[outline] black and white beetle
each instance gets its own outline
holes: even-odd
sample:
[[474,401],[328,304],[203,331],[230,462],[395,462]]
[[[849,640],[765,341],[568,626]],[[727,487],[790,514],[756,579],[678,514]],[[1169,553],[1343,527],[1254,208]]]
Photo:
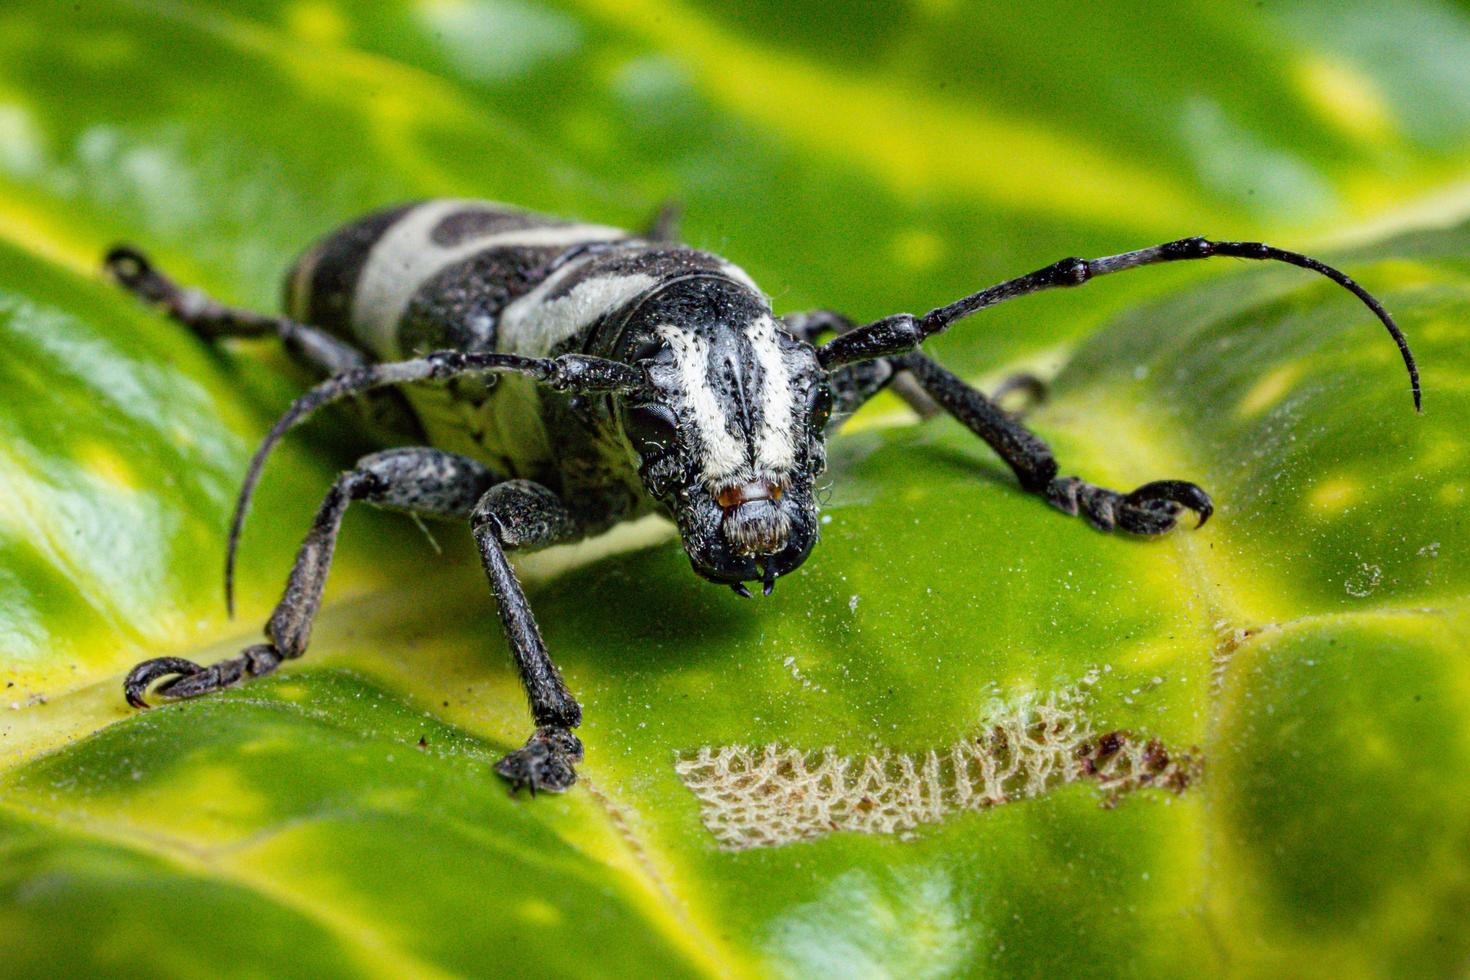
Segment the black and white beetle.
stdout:
[[512,785],[559,792],[574,783],[581,710],[550,658],[506,553],[572,541],[652,511],[672,517],[697,575],[749,597],[745,582],[773,583],[805,562],[819,535],[815,479],[826,468],[825,437],[831,418],[848,415],[901,374],[1000,453],[1025,488],[1100,529],[1154,535],[1169,531],[1187,508],[1203,523],[1213,511],[1209,495],[1192,483],[1165,479],[1122,494],[1059,473],[1048,446],[987,397],[918,351],[924,339],[985,308],[1028,294],[1146,265],[1219,256],[1282,261],[1320,273],[1357,295],[1385,325],[1400,348],[1419,406],[1419,375],[1405,338],[1380,304],[1349,277],[1313,259],[1258,243],[1187,239],[1090,261],[1070,257],[917,316],[899,313],[862,326],[828,310],[775,317],[766,297],[743,271],[718,256],[678,244],[667,212],[644,234],[558,220],[487,202],[436,200],[379,211],[326,237],[297,261],[286,286],[287,319],[228,308],[168,280],[132,247],[113,248],[104,263],[117,282],[207,338],[273,336],[322,380],[276,422],[253,458],[237,503],[228,546],[225,593],[232,607],[232,569],[241,526],[268,452],[289,430],[325,404],[400,385],[410,410],[396,406],[423,446],[374,452],[339,477],[326,495],[265,631],[269,641],[207,668],[174,656],[145,661],[124,680],[126,699],[141,709],[150,684],[166,697],[187,699],[269,673],[306,650],[344,513],[352,501],[470,523],[531,708],[536,732],[495,767]]

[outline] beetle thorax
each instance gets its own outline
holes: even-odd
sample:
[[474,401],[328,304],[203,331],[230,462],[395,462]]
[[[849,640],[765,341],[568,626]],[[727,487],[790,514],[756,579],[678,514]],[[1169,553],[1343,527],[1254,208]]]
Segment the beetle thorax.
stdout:
[[788,474],[796,464],[793,376],[777,339],[775,323],[768,315],[753,318],[741,329],[704,332],[676,325],[660,325],[656,332],[673,352],[670,393],[681,421],[692,427],[696,441],[701,476],[714,494],[732,485]]

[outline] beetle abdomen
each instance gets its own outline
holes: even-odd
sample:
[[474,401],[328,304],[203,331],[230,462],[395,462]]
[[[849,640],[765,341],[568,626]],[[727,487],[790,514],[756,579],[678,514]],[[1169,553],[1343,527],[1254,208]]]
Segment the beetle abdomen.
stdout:
[[364,263],[372,247],[389,227],[411,209],[411,204],[377,211],[337,230],[318,241],[299,258],[288,274],[285,284],[284,306],[286,314],[296,320],[323,328],[344,339],[353,340],[354,334],[350,320],[353,298]]
[[496,345],[496,326],[504,307],[540,284],[552,272],[556,260],[578,246],[628,239],[628,232],[611,227],[558,220],[488,202],[440,199],[378,211],[325,237],[299,260],[287,280],[287,313],[355,342],[379,358],[391,360],[433,349],[493,349]]
[[[378,211],[325,237],[297,262],[287,284],[287,310],[295,318],[329,330],[383,361],[399,360],[435,350],[496,351],[542,357],[571,349],[600,356],[619,357],[619,331],[594,327],[619,322],[617,314],[668,284],[695,275],[732,281],[764,310],[765,300],[744,272],[716,255],[666,242],[650,242],[617,228],[555,219],[488,202],[440,199]],[[546,395],[529,381],[514,376],[449,386],[412,386],[404,391],[432,445],[481,458],[503,473],[556,484],[553,469],[588,465],[555,452],[546,427]],[[606,468],[606,446],[592,453],[594,466]],[[557,433],[563,448],[578,441],[571,432]],[[583,441],[595,444],[607,433]]]

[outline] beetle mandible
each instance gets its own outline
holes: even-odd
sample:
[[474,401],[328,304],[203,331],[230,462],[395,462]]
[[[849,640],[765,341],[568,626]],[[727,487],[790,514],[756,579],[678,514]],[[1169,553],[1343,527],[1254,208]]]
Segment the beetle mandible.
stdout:
[[716,255],[681,245],[668,210],[644,233],[554,219],[496,203],[435,199],[378,211],[327,236],[301,256],[288,277],[284,318],[229,308],[164,276],[136,249],[118,245],[104,261],[115,281],[205,337],[273,337],[321,380],[276,422],[250,462],[229,532],[226,566],[226,602],[233,608],[233,568],[241,527],[266,457],[287,431],[323,406],[369,392],[385,399],[420,446],[373,453],[339,476],[327,493],[264,630],[268,641],[209,667],[171,656],[141,662],[124,680],[125,698],[140,709],[151,686],[165,698],[191,698],[269,673],[306,650],[344,513],[354,500],[426,517],[469,522],[536,727],[526,744],[495,765],[514,788],[560,792],[574,783],[584,748],[575,734],[582,712],[551,659],[507,554],[572,541],[653,511],[672,517],[695,573],[749,598],[752,581],[765,590],[805,562],[819,536],[815,479],[825,470],[827,429],[899,378],[954,416],[1000,454],[1025,489],[1100,529],[1148,535],[1164,534],[1189,509],[1202,525],[1212,512],[1211,498],[1194,483],[1161,479],[1124,494],[1060,473],[1047,444],[989,398],[920,352],[923,341],[985,308],[1025,295],[1147,265],[1220,256],[1285,262],[1319,273],[1354,293],[1388,327],[1408,369],[1415,408],[1421,403],[1418,372],[1407,341],[1383,306],[1348,276],[1307,256],[1258,243],[1190,238],[1092,260],[1067,258],[919,315],[897,314],[862,325],[829,310],[775,316],[767,298],[744,271]]

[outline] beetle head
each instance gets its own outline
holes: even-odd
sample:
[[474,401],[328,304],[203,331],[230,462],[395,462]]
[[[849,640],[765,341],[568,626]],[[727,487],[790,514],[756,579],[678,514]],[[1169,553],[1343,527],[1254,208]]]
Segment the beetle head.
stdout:
[[644,366],[650,383],[645,393],[622,400],[618,415],[647,492],[672,514],[695,572],[709,580],[730,585],[745,595],[744,581],[759,581],[769,593],[775,579],[801,565],[819,537],[815,481],[826,465],[824,429],[831,411],[831,393],[812,347],[786,334],[758,295],[727,279],[699,279],[644,306],[629,332],[637,344],[628,357]]

